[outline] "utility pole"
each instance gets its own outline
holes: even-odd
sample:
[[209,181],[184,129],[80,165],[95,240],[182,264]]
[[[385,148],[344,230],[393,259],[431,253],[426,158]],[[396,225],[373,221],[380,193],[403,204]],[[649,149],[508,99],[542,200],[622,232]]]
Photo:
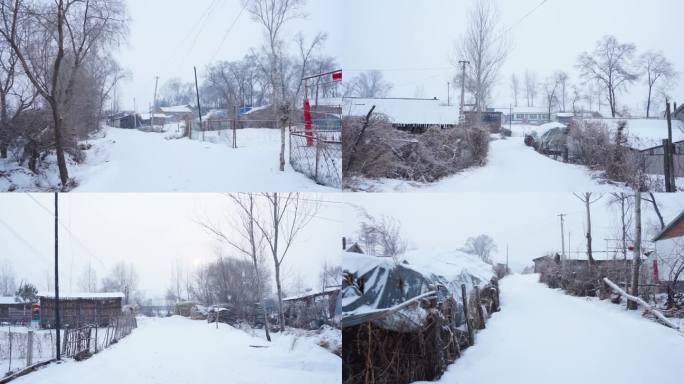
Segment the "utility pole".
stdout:
[[463,60],[459,61],[459,63],[462,67],[461,88],[460,114],[459,117],[460,121],[463,122],[465,117],[464,113],[465,99],[465,69],[466,65],[471,63],[468,61]]
[[564,223],[564,217],[568,215],[562,213],[558,215],[560,218],[561,231],[562,249],[562,259],[564,260],[566,259],[565,246],[565,242]]
[[447,106],[450,106],[450,82],[447,82]]
[[154,116],[156,111],[157,105],[157,96],[158,84],[159,76],[155,76],[155,86],[154,90],[153,103],[152,110],[150,115],[151,121],[151,129],[154,130]]
[[197,101],[198,107],[199,117],[200,127],[202,131],[202,141],[205,141],[205,135],[204,128],[202,122],[202,115],[200,99],[198,84],[196,67],[194,67],[195,82],[196,88]]
[[55,289],[55,317],[56,339],[56,357],[57,361],[61,361],[61,353],[60,348],[61,344],[60,329],[60,314],[59,307],[60,309],[59,294],[59,271],[58,254],[59,250],[58,243],[59,224],[58,217],[58,193],[54,192],[54,206],[55,210],[54,217],[54,232],[55,236],[54,253],[55,260],[54,261]]

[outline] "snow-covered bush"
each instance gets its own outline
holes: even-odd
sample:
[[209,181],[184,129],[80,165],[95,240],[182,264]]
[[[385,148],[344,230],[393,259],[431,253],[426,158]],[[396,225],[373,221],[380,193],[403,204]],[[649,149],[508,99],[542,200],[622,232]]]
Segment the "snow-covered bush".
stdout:
[[489,133],[485,128],[462,126],[451,129],[429,128],[422,134],[412,134],[395,129],[384,115],[373,115],[365,128],[365,119],[350,117],[345,118],[343,122],[343,160],[345,177],[362,176],[374,178],[388,178],[432,182],[453,174],[472,166],[485,165],[489,148]]

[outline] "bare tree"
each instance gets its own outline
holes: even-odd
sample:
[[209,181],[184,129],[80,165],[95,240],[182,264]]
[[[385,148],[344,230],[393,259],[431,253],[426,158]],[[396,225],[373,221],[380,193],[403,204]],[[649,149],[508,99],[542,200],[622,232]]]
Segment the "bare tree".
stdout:
[[602,198],[602,195],[598,195],[594,197],[591,197],[595,194],[589,192],[581,194],[575,193],[574,195],[585,204],[586,215],[587,223],[587,229],[586,236],[587,244],[586,248],[588,260],[592,266],[595,262],[592,252],[592,241],[591,218],[591,213],[590,206],[598,201]]
[[[296,83],[295,91],[293,97],[292,104],[297,104],[300,100],[300,96],[302,89],[303,82],[302,80],[307,74],[316,49],[323,45],[327,39],[327,34],[323,33],[318,33],[309,44],[306,43],[304,37],[301,33],[298,34],[296,39],[299,53],[299,67],[300,69]],[[320,84],[320,78],[316,80]]]
[[369,98],[378,98],[387,97],[392,89],[392,85],[386,81],[384,79],[382,72],[375,70],[370,70],[372,71],[362,72],[350,81],[350,85],[346,92],[350,96]]
[[551,115],[553,107],[558,104],[558,98],[557,94],[559,86],[559,81],[557,76],[552,76],[547,78],[542,87],[544,92],[548,113],[548,120],[551,121]]
[[318,206],[302,196],[298,193],[289,193],[285,194],[279,193],[265,193],[261,195],[267,203],[254,222],[261,233],[274,262],[275,278],[278,300],[278,308],[281,332],[285,330],[285,322],[282,304],[283,295],[282,288],[282,279],[281,275],[283,262],[288,253],[301,231],[309,224],[316,214]]
[[[272,101],[275,120],[275,128],[278,129],[280,124],[279,117],[279,93],[284,95],[284,87],[279,69],[281,65],[280,60],[281,60],[282,30],[284,25],[291,20],[298,18],[303,17],[301,10],[306,0],[243,0],[254,21],[262,25],[266,32],[267,42],[269,54],[270,76],[273,94]],[[285,171],[285,149],[286,135],[285,126],[281,127],[280,171]]]
[[97,292],[98,285],[97,274],[95,269],[90,261],[83,267],[79,281],[79,289],[85,292]]
[[[470,62],[466,69],[465,84],[466,89],[472,94],[476,111],[484,111],[490,99],[499,74],[500,69],[509,53],[508,42],[503,38],[504,34],[500,27],[500,13],[494,0],[473,0],[473,6],[468,14],[468,24],[465,35],[458,44],[456,50],[459,60],[465,60]],[[456,83],[460,84],[462,76],[456,76]]]
[[330,265],[326,259],[321,266],[321,270],[319,274],[319,282],[321,290],[322,291],[329,287],[339,286],[341,282],[342,272],[342,265]]
[[385,257],[391,257],[397,264],[399,261],[398,257],[406,251],[407,243],[401,236],[401,225],[395,218],[383,216],[379,219],[375,218],[365,211],[361,210],[361,214],[366,219],[361,223],[358,236],[361,243],[364,244],[364,248],[369,255]]
[[676,79],[677,74],[672,65],[663,54],[662,52],[647,51],[640,56],[639,61],[641,67],[646,76],[645,78],[648,89],[648,93],[646,111],[646,117],[649,118],[651,106],[652,94],[655,84],[661,79],[660,83],[664,83],[664,86],[670,86],[672,82]]
[[[635,191],[635,201],[634,205],[635,211],[634,219],[635,223],[635,233],[632,268],[631,291],[631,295],[635,297],[639,295],[639,272],[641,261],[642,222],[641,211],[641,191],[637,188]],[[637,310],[637,302],[629,300],[626,308],[632,310]]]
[[115,264],[109,275],[102,280],[102,292],[120,292],[124,294],[124,304],[128,304],[132,303],[138,288],[139,278],[136,270],[133,264],[127,264],[122,261]]
[[62,189],[68,189],[69,176],[65,156],[65,134],[64,121],[74,96],[76,83],[82,66],[89,56],[106,49],[112,44],[118,43],[125,33],[125,6],[121,0],[102,1],[88,0],[55,0],[53,5],[48,5],[40,1],[21,0],[3,2],[0,12],[1,24],[0,35],[13,50],[22,66],[24,73],[52,111],[54,143]]
[[263,294],[262,269],[261,265],[264,248],[264,238],[257,226],[258,214],[258,210],[257,195],[252,193],[245,194],[229,194],[228,197],[238,211],[237,215],[233,217],[233,229],[237,232],[237,236],[223,230],[220,226],[207,222],[199,223],[205,230],[214,236],[219,240],[250,259],[252,263],[255,277],[256,287],[256,296],[263,309],[264,324],[266,339],[271,342],[268,317],[265,310]]
[[482,234],[475,237],[469,237],[466,241],[465,246],[460,249],[464,252],[471,254],[476,255],[484,262],[488,264],[493,264],[491,254],[497,250],[497,246],[493,239],[489,236],[485,234]]
[[511,79],[511,89],[514,99],[514,106],[518,108],[518,96],[520,92],[520,84],[518,76],[516,74],[512,74]]
[[21,114],[33,105],[36,97],[35,92],[23,83],[19,69],[18,58],[12,49],[7,45],[6,41],[0,40],[0,158],[7,158],[10,141],[13,139],[12,124],[16,122]]
[[605,36],[597,43],[596,47],[592,53],[585,52],[580,55],[577,65],[583,77],[588,80],[595,80],[601,84],[607,91],[607,96],[613,118],[618,114],[616,96],[618,92],[639,78],[632,68],[632,61],[636,48],[634,44],[622,44],[613,36]]
[[0,296],[13,296],[17,288],[16,279],[16,274],[12,265],[10,261],[4,258],[0,264]]
[[525,73],[525,90],[527,102],[527,107],[534,107],[535,98],[537,94],[538,90],[537,76],[535,72],[528,70]]

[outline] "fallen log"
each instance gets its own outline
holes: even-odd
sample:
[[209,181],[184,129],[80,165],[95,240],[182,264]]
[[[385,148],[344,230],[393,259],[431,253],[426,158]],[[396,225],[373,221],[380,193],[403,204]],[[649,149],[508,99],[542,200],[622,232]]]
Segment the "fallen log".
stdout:
[[604,276],[603,281],[617,293],[624,296],[628,299],[636,302],[641,305],[649,312],[656,316],[662,323],[671,328],[681,331],[678,325],[666,318],[664,315],[642,299],[631,295],[626,292],[617,285],[610,280]]

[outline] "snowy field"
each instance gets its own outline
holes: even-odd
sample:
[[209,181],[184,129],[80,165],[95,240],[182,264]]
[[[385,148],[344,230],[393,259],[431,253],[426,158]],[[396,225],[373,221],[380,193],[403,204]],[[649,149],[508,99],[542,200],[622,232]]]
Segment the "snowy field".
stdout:
[[[280,147],[280,132],[272,129],[246,129],[237,131],[238,149],[231,149],[232,133],[224,132],[219,135],[215,132],[208,132],[205,141],[182,139],[169,139],[177,133],[174,127],[168,133],[146,132],[106,127],[103,137],[88,141],[93,147],[88,150],[85,164],[69,164],[70,175],[80,185],[74,190],[80,192],[189,192],[228,191],[257,192],[266,191],[338,191],[333,188],[322,186],[291,168],[288,161],[285,173],[279,171],[278,159]],[[0,190],[8,190],[12,184],[17,191],[49,190],[59,183],[56,170],[53,166],[49,175],[34,177],[29,172],[13,173],[12,180],[0,177]],[[0,169],[8,170],[12,165],[8,163],[0,163]]]
[[67,361],[59,365],[54,364],[14,381],[18,384],[60,384],[87,383],[110,384],[128,383],[145,384],[229,383],[244,384],[277,382],[282,383],[341,383],[341,359],[317,345],[317,338],[287,334],[272,334],[273,343],[266,342],[262,332],[256,331],[256,336],[223,324],[216,325],[179,317],[163,318],[145,318],[139,320],[139,328],[121,342],[83,362]]
[[684,334],[639,316],[640,311],[627,312],[624,307],[590,299],[569,296],[538,283],[538,275],[511,275],[501,281],[502,299],[502,311],[494,314],[484,331],[477,334],[476,344],[451,366],[438,382],[453,384],[501,384],[553,383],[557,384],[600,383],[638,384],[642,383],[681,384],[681,359],[684,354]]
[[504,140],[493,140],[490,144],[488,163],[482,167],[473,168],[431,184],[387,179],[361,181],[362,188],[377,192],[408,191],[441,192],[548,192],[587,191],[613,191],[621,189],[600,179],[598,172],[594,172],[581,165],[567,164],[541,155],[525,145],[521,136],[515,136]]

